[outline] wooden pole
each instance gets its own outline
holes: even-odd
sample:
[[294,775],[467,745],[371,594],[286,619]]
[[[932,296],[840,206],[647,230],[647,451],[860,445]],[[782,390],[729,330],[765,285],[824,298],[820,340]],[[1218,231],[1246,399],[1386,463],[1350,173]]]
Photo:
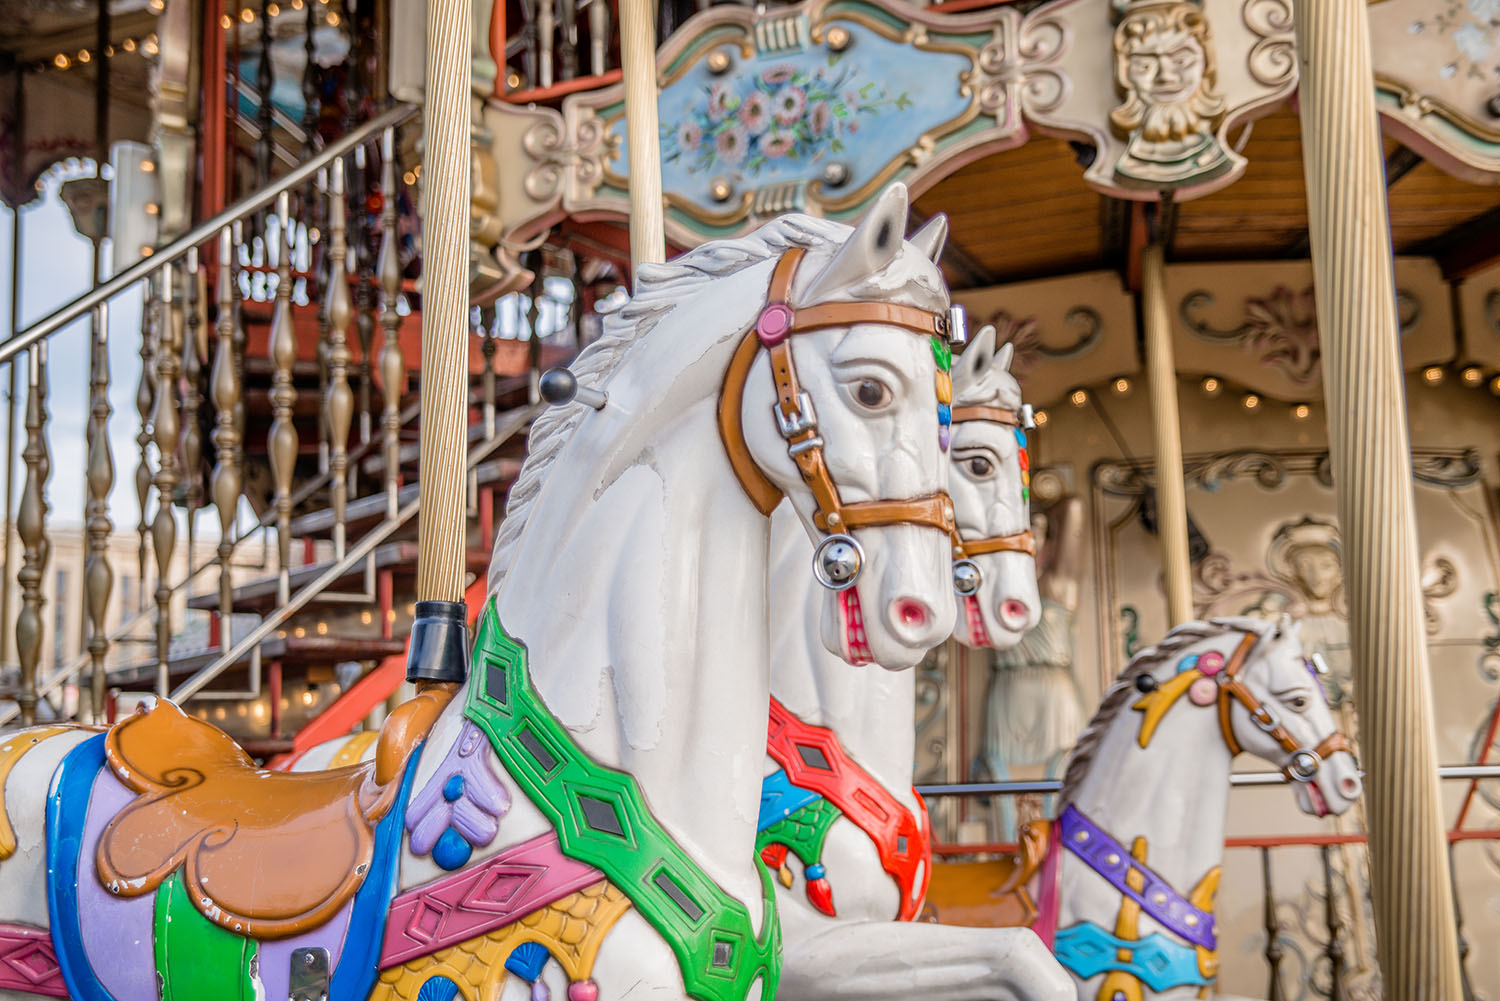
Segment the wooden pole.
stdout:
[[422,195],[423,210],[422,383],[420,418],[420,507],[417,600],[462,601],[465,566],[465,487],[469,233],[472,6],[471,0],[429,0],[426,27],[426,66]]
[[1297,0],[1295,15],[1300,74],[1300,120],[1333,478],[1342,532],[1354,679],[1366,779],[1373,904],[1385,996],[1410,1001],[1448,1001],[1462,996],[1452,894],[1437,774],[1438,763],[1420,582],[1417,535],[1381,140],[1375,111],[1367,11],[1364,0]]
[[655,52],[654,3],[650,0],[620,0],[622,62],[625,90],[630,206],[630,242],[633,269],[643,263],[662,263],[665,259],[665,240],[658,115],[658,94]]
[[1166,297],[1163,248],[1154,242],[1142,250],[1142,306],[1153,429],[1157,533],[1159,540],[1170,628],[1193,618],[1185,488],[1177,382],[1170,321]]

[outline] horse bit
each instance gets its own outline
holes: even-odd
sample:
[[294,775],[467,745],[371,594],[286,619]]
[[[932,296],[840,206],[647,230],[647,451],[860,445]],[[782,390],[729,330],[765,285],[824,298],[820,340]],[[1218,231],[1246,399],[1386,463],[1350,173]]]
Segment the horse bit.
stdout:
[[[1216,704],[1222,737],[1232,757],[1238,755],[1242,749],[1234,734],[1231,718],[1232,703],[1237,701],[1248,713],[1253,723],[1289,754],[1288,762],[1282,771],[1289,780],[1309,784],[1316,776],[1323,760],[1340,750],[1353,754],[1347,736],[1337,730],[1311,750],[1303,746],[1285,727],[1275,710],[1263,703],[1237,676],[1262,636],[1247,630],[1225,666],[1219,667],[1212,661],[1206,665],[1202,662],[1211,654],[1202,655],[1194,669],[1204,677],[1217,681]],[[1134,679],[1135,687],[1146,695],[1156,692],[1161,685],[1154,676],[1145,672]],[[1216,661],[1222,659],[1221,655],[1213,654]],[[1150,737],[1143,733],[1143,741]]]

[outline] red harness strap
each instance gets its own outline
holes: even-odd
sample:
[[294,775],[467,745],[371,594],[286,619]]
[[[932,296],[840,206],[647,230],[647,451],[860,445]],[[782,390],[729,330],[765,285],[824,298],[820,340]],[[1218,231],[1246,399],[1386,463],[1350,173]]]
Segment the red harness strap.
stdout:
[[908,809],[877,780],[851,759],[832,730],[802,722],[773,697],[770,701],[768,753],[784,770],[793,785],[821,794],[868,835],[877,848],[883,868],[895,881],[902,892],[898,920],[911,921],[919,913],[931,873],[930,826],[924,801],[917,795],[920,817]]

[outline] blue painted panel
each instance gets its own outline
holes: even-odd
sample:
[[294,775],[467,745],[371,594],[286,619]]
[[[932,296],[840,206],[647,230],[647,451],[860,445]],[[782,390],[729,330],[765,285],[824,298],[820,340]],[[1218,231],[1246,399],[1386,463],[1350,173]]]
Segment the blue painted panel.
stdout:
[[[885,38],[860,23],[839,22],[853,38],[842,54],[820,47],[743,59],[733,45],[734,65],[719,77],[706,69],[706,48],[688,71],[663,91],[659,100],[664,190],[713,211],[724,207],[709,194],[714,178],[729,179],[739,193],[775,184],[819,178],[830,161],[843,163],[850,175],[839,191],[856,191],[917,142],[924,132],[963,113],[972,99],[958,95],[959,76],[972,67],[968,55],[923,51]],[[627,170],[624,116],[611,123],[611,134],[619,142],[619,158],[610,166],[623,177]]]

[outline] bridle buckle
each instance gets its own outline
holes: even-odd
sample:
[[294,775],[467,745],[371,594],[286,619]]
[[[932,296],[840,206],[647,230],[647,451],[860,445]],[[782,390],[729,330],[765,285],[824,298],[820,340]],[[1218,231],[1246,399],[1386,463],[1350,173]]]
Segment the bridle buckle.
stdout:
[[1259,729],[1268,734],[1272,734],[1281,727],[1281,720],[1274,710],[1263,703],[1258,702],[1254,711],[1250,712],[1251,719]]
[[809,433],[816,433],[818,426],[817,418],[811,398],[805,390],[797,394],[797,408],[790,413],[786,413],[779,402],[771,406],[775,416],[780,434],[788,441],[801,435]]

